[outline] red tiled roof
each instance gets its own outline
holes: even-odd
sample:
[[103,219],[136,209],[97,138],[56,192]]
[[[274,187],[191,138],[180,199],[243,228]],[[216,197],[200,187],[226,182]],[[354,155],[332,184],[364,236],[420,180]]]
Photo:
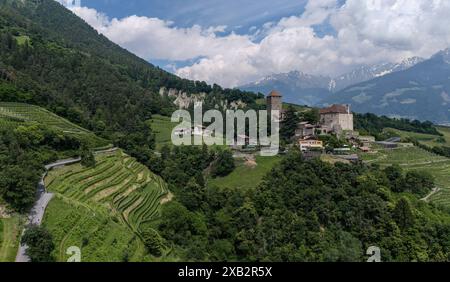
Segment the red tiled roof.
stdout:
[[282,97],[282,96],[278,91],[274,90],[267,96],[272,97]]
[[347,114],[348,113],[347,106],[343,105],[339,105],[335,104],[330,107],[322,109],[319,110],[320,114],[324,114],[337,113]]

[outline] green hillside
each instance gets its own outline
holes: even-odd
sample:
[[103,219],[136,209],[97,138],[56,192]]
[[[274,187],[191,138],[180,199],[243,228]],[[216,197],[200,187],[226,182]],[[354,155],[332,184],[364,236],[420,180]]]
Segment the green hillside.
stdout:
[[73,136],[81,140],[84,140],[89,143],[91,147],[102,147],[108,145],[108,141],[98,137],[91,132],[81,127],[74,124],[63,118],[40,107],[32,105],[20,103],[16,103],[0,102],[0,125],[4,128],[16,128],[19,126],[29,124],[33,122],[47,126],[64,134]]
[[173,130],[176,125],[177,127],[177,123],[172,123],[170,118],[168,117],[163,116],[159,115],[153,115],[151,120],[149,120],[149,124],[155,136],[156,149],[160,150],[162,146],[166,145],[170,145],[172,144],[171,139],[172,130]]
[[392,165],[398,165],[407,171],[412,170],[426,171],[432,174],[435,178],[436,185],[439,191],[431,196],[429,200],[434,203],[442,205],[446,207],[450,207],[450,159],[433,154],[420,148],[415,147],[413,148],[406,148],[391,150],[387,150],[379,149],[376,154],[361,154],[362,158],[369,163],[375,163],[384,167]]
[[[97,163],[96,168],[85,168],[78,164],[68,166],[50,171],[45,180],[49,191],[56,192],[61,201],[51,205],[46,214],[45,225],[56,235],[57,241],[64,246],[67,239],[80,242],[83,238],[76,236],[85,236],[84,233],[95,227],[102,227],[108,221],[112,230],[117,230],[117,234],[127,233],[129,238],[133,234],[142,239],[142,235],[145,231],[154,227],[160,216],[159,211],[160,204],[171,200],[165,183],[161,178],[153,174],[144,166],[121,151],[102,154],[96,157]],[[66,222],[66,216],[80,219],[75,230],[62,238],[58,234],[64,234],[74,225]],[[71,206],[77,208],[70,208],[72,215],[60,214],[61,206]],[[94,248],[91,252],[93,257],[99,258]],[[97,234],[87,237],[96,241]],[[101,261],[108,261],[110,257],[102,257]],[[107,243],[104,247],[106,252],[109,245]]]
[[0,1],[0,101],[23,102],[41,106],[97,134],[108,138],[141,161],[145,161],[152,152],[153,145],[151,133],[144,123],[154,114],[171,114],[175,109],[173,99],[159,95],[160,88],[181,90],[189,94],[206,93],[205,105],[215,106],[217,99],[232,101],[241,100],[247,104],[254,104],[258,95],[234,89],[224,89],[217,85],[210,86],[204,82],[182,79],[147,62],[110,41],[69,10],[53,0]]
[[127,260],[134,261],[141,261],[150,260],[141,241],[125,226],[115,221],[108,215],[92,209],[88,206],[84,205],[58,195],[52,200],[47,208],[43,224],[51,233],[56,247],[53,254],[57,261],[66,261],[71,256],[66,254],[67,247],[76,246],[80,248],[83,262],[119,262]]
[[226,188],[251,189],[255,189],[261,182],[266,174],[275,166],[281,161],[281,157],[263,157],[257,156],[254,162],[249,162],[242,159],[237,160],[237,165],[233,172],[228,175],[224,177],[212,178],[208,181],[208,186],[216,186]]
[[19,242],[18,238],[20,234],[21,229],[21,225],[19,217],[15,216],[10,218],[0,218],[0,262],[14,262],[16,255]]
[[404,131],[390,128],[387,128],[384,130],[392,135],[397,136],[404,138],[411,138],[416,140],[425,145],[430,146],[450,146],[450,128],[446,127],[436,126],[437,130],[444,136],[439,136],[428,134]]

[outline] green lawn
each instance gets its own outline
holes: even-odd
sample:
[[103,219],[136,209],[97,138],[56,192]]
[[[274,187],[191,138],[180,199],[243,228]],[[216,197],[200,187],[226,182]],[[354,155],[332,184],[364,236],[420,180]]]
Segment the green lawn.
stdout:
[[429,152],[416,147],[412,148],[406,148],[391,150],[385,150],[381,149],[375,154],[361,153],[362,159],[370,163],[376,163],[384,167],[395,164],[399,165],[407,171],[410,170],[417,170],[428,171],[435,177],[436,185],[440,190],[437,193],[430,197],[430,201],[450,208],[450,159]]
[[16,216],[9,218],[4,218],[0,219],[0,262],[14,262],[16,256],[19,243],[19,236],[21,231],[21,227],[20,218]]
[[257,187],[264,177],[282,158],[278,156],[274,157],[265,157],[259,156],[255,158],[257,164],[254,168],[248,165],[241,159],[236,161],[237,165],[235,170],[230,174],[226,177],[212,178],[208,180],[208,186],[214,185],[219,187],[240,188],[245,189],[249,189]]

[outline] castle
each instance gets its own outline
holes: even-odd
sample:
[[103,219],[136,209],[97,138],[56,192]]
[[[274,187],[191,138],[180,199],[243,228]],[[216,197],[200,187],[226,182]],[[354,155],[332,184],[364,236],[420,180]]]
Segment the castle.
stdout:
[[[350,109],[350,105],[332,105],[332,106],[325,108],[319,110],[320,119],[319,120],[319,124],[314,125],[304,122],[299,123],[296,134],[297,136],[302,138],[310,135],[334,133],[340,135],[344,132],[354,131],[354,125],[353,114]],[[283,120],[284,112],[282,108],[282,95],[277,91],[273,90],[267,97],[266,104],[268,113],[274,110],[280,111],[281,117]]]
[[350,110],[350,105],[333,105],[330,107],[319,110],[320,118],[320,124],[326,128],[330,131],[335,133],[340,134],[344,131],[354,131],[353,119],[353,115]]

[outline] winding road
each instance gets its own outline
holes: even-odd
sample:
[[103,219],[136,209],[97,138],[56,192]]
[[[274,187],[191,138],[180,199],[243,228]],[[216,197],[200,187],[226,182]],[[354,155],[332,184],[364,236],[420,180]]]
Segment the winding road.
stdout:
[[[59,160],[51,164],[45,165],[45,172],[42,176],[38,184],[37,199],[33,207],[28,216],[27,222],[22,234],[23,235],[27,227],[32,225],[36,225],[40,226],[42,222],[43,217],[48,204],[52,198],[53,194],[46,191],[44,180],[47,175],[48,171],[56,167],[77,163],[81,161],[81,158],[73,158],[71,159]],[[29,262],[30,260],[26,253],[27,246],[20,244],[16,257],[16,262]],[[109,149],[95,151],[94,154],[108,153],[117,151],[118,150],[117,146]]]
[[[30,213],[27,220],[26,226],[21,234],[23,235],[27,227],[32,225],[36,225],[40,226],[47,206],[54,194],[47,192],[45,187],[44,180],[49,170],[55,167],[67,165],[76,163],[81,161],[81,158],[76,158],[72,159],[60,160],[59,161],[49,164],[45,166],[46,171],[42,176],[40,182],[38,183],[37,200]],[[20,244],[16,257],[16,262],[29,262],[30,260],[26,253],[27,246]]]

